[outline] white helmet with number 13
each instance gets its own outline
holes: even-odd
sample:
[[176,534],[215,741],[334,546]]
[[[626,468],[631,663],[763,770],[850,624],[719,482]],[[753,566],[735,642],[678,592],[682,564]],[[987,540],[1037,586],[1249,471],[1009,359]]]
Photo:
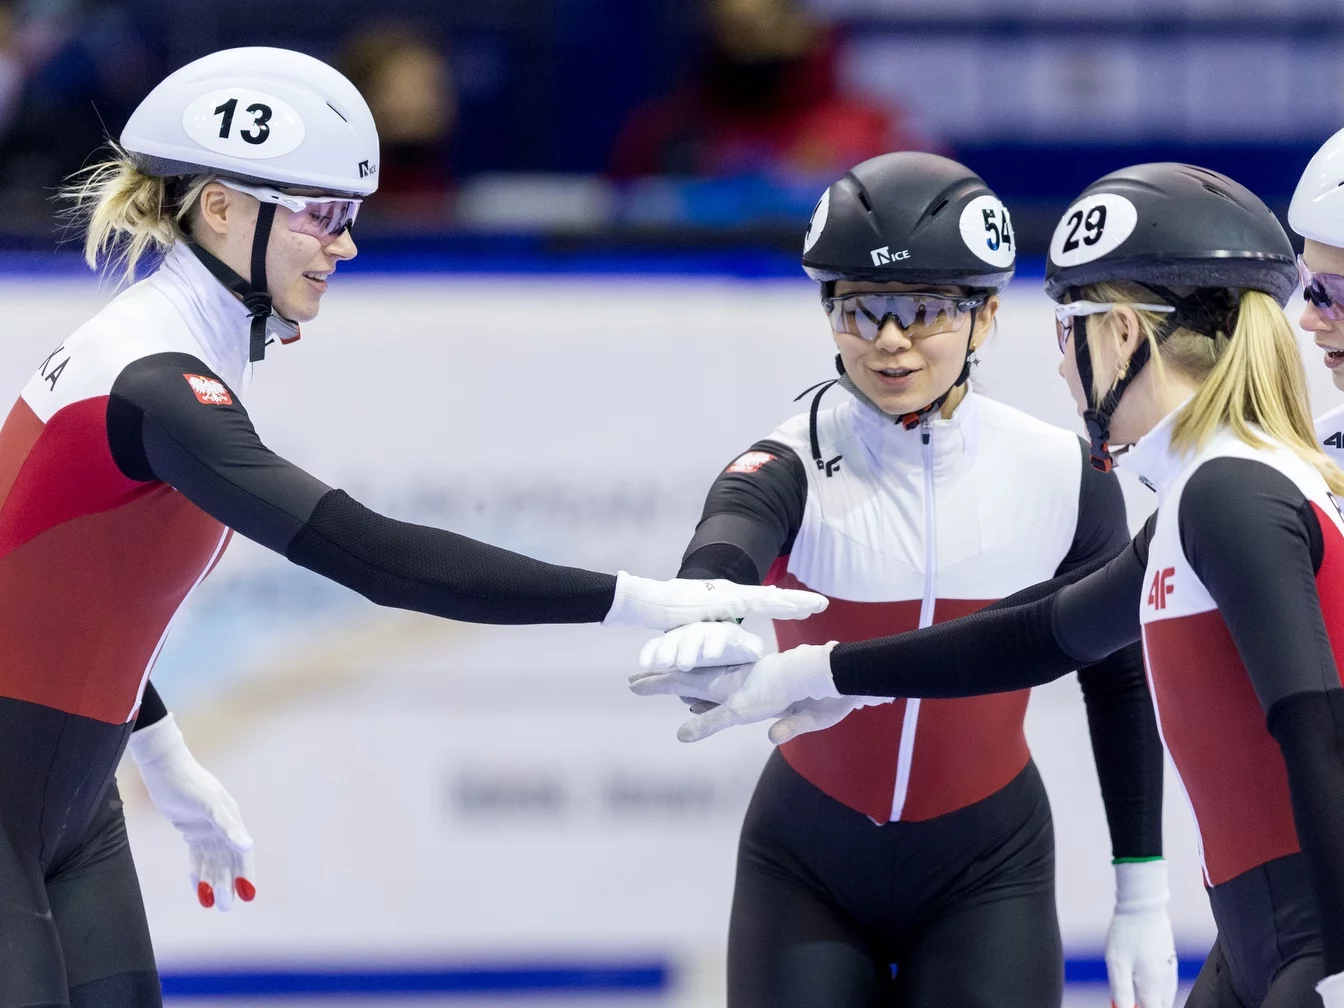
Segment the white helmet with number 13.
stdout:
[[122,134],[121,144],[145,174],[162,177],[209,173],[282,187],[310,188],[333,194],[366,197],[377,189],[379,149],[377,132],[370,110],[355,86],[336,69],[304,53],[269,47],[245,47],[219,51],[196,60],[170,74],[149,93],[132,114]]

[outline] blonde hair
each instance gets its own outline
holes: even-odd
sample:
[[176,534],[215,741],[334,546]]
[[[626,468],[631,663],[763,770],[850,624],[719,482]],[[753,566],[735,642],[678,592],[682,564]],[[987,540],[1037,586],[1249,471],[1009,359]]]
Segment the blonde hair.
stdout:
[[118,145],[111,144],[112,157],[72,175],[59,195],[70,203],[66,215],[85,230],[83,255],[90,268],[108,273],[119,273],[119,282],[133,281],[137,266],[148,251],[162,251],[188,234],[191,214],[205,185],[215,178],[209,174],[189,178],[179,195],[175,195],[172,179],[150,176],[139,169],[127,152]]
[[[1294,331],[1279,305],[1267,294],[1253,290],[1241,290],[1237,307],[1222,321],[1235,323],[1230,334],[1222,327],[1210,334],[1179,327],[1159,344],[1156,339],[1165,314],[1134,308],[1144,337],[1149,343],[1158,382],[1166,382],[1166,369],[1172,368],[1199,386],[1194,396],[1182,408],[1173,426],[1172,445],[1180,451],[1196,450],[1208,442],[1219,427],[1227,426],[1238,439],[1253,447],[1268,447],[1271,441],[1284,445],[1319,472],[1333,493],[1344,495],[1344,472],[1319,449],[1310,415],[1306,378]],[[1120,303],[1151,302],[1155,295],[1134,283],[1101,283],[1086,288],[1085,299]],[[1089,326],[1089,347],[1095,355],[1102,326]],[[1099,401],[1108,392],[1093,375],[1094,393]]]

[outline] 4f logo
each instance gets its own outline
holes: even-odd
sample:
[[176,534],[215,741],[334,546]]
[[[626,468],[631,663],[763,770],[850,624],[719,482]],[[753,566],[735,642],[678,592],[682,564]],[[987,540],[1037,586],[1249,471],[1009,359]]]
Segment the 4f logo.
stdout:
[[1147,599],[1147,605],[1155,609],[1160,610],[1167,608],[1167,597],[1174,592],[1174,568],[1168,567],[1155,573]]
[[827,478],[832,477],[835,472],[839,470],[841,461],[843,456],[839,455],[828,461],[824,461],[820,458],[816,459],[816,464],[819,469],[824,471]]
[[891,252],[888,246],[871,250],[870,255],[875,266],[885,265],[909,258],[910,253],[908,249],[895,252]]
[[1344,432],[1337,431],[1332,434],[1323,440],[1323,445],[1339,449],[1344,449]]

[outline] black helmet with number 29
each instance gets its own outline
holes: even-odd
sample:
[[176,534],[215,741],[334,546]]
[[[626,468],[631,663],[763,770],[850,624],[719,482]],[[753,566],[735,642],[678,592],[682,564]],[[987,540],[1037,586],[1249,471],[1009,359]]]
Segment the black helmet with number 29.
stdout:
[[[1239,290],[1261,290],[1284,306],[1298,283],[1294,253],[1285,231],[1270,209],[1245,187],[1218,172],[1180,163],[1150,163],[1118,170],[1091,184],[1065,212],[1053,235],[1046,268],[1045,292],[1058,303],[1079,299],[1085,286],[1105,282],[1133,282],[1150,290],[1176,310],[1166,314],[1155,338],[1160,343],[1181,327],[1212,335],[1235,307]],[[1083,416],[1091,439],[1092,464],[1103,471],[1112,465],[1108,444],[1110,418],[1123,393],[1149,359],[1149,345],[1145,341],[1135,353],[1125,374],[1099,402],[1094,391],[1084,315],[1075,319],[1074,354],[1088,407]],[[1171,288],[1193,288],[1193,292],[1180,296]]]

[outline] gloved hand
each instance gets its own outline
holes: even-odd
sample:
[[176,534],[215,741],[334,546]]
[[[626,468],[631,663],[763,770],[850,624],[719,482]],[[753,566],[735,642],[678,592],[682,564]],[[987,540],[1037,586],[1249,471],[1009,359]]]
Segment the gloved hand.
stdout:
[[1112,1000],[1115,1008],[1172,1008],[1175,1002],[1178,980],[1173,931],[1167,909],[1169,890],[1165,860],[1115,864],[1117,897],[1114,914],[1108,931],[1105,956]]
[[[836,698],[802,700],[794,704],[768,729],[768,737],[773,744],[780,745],[801,734],[822,730],[837,724],[855,710],[865,707],[891,703],[893,697],[844,696]],[[692,708],[693,713],[702,713]]]
[[686,624],[704,621],[738,619],[755,614],[774,619],[800,619],[824,610],[829,602],[825,597],[812,592],[768,586],[740,585],[724,579],[702,580],[678,579],[659,581],[638,577],[622,571],[617,574],[616,592],[612,606],[602,625],[642,626],[659,630],[669,630]]
[[678,738],[685,742],[698,741],[730,726],[795,715],[794,705],[803,700],[842,699],[834,686],[830,671],[829,655],[836,642],[823,645],[803,645],[785,652],[765,656],[755,664],[657,673],[642,673],[632,678],[631,690],[641,695],[669,694],[717,702],[719,706],[699,714],[684,723],[678,731]]
[[242,822],[237,804],[213,775],[199,765],[188,749],[171,713],[159,721],[132,733],[128,748],[138,767],[153,804],[177,829],[187,842],[192,869],[191,882],[202,907],[217,906],[222,912],[230,909],[234,892],[242,901],[251,901],[255,895],[252,853],[253,841]]
[[1327,977],[1318,983],[1315,988],[1323,1003],[1324,1008],[1344,1008],[1344,973],[1337,973]]
[[700,667],[750,664],[760,659],[765,651],[764,642],[756,635],[747,631],[734,621],[692,623],[672,629],[646,643],[640,654],[639,665],[642,672],[662,672],[676,669],[687,671]]

